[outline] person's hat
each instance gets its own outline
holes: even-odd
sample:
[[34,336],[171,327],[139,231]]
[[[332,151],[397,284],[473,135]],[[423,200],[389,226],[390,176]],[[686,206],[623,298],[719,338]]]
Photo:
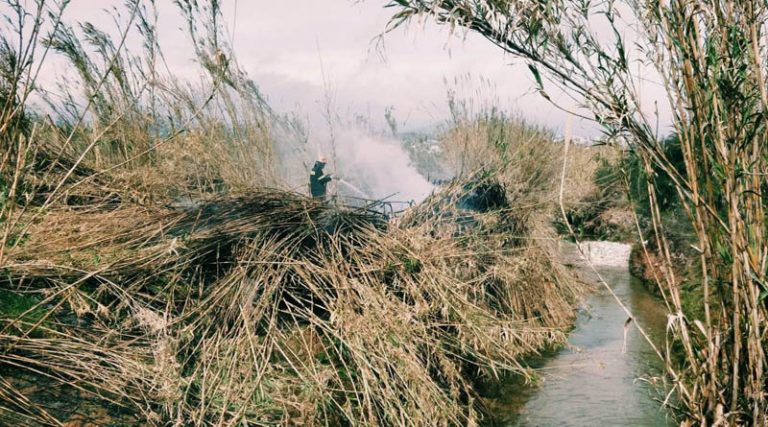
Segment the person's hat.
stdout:
[[326,157],[321,155],[321,156],[318,157],[318,162],[325,163],[323,164],[327,163],[327,159]]

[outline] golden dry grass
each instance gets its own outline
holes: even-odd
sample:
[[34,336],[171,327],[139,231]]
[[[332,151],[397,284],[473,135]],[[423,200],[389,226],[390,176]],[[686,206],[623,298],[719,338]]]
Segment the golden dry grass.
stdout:
[[[68,206],[56,204],[27,228],[30,238],[7,253],[5,289],[37,295],[46,315],[32,321],[25,317],[3,319],[1,365],[14,367],[15,374],[40,375],[55,384],[79,390],[79,401],[102,407],[118,405],[127,416],[154,424],[223,425],[245,422],[255,424],[471,425],[481,419],[472,382],[481,377],[496,378],[505,371],[528,375],[524,357],[563,342],[584,289],[558,261],[549,219],[554,208],[551,184],[556,180],[557,145],[535,141],[513,141],[507,156],[457,180],[392,223],[373,212],[334,207],[280,190],[255,189],[245,193],[199,199],[197,205],[184,209],[126,201]],[[70,419],[65,414],[8,396],[2,397],[4,416],[47,424]]]
[[[49,317],[29,333],[33,325],[5,318],[3,364],[13,364],[23,371],[42,370],[53,379],[87,391],[95,398],[127,405],[136,416],[162,423],[178,418],[200,425],[237,422],[332,423],[407,425],[456,425],[474,422],[472,379],[467,370],[492,376],[504,371],[526,372],[521,357],[562,341],[573,314],[570,308],[580,291],[538,240],[509,238],[506,227],[513,218],[505,211],[479,213],[477,226],[465,230],[461,237],[432,235],[457,224],[424,226],[416,212],[396,226],[387,226],[375,214],[340,211],[288,193],[260,191],[246,197],[219,199],[195,211],[155,216],[144,210],[98,214],[69,212],[73,224],[64,227],[66,213],[47,219],[61,229],[46,244],[33,239],[28,247],[35,255],[18,250],[19,259],[7,265],[13,285],[44,295]],[[69,313],[89,325],[86,333],[58,319]],[[100,260],[68,260],[64,253],[99,254]],[[92,226],[98,232],[96,239],[77,238]]]

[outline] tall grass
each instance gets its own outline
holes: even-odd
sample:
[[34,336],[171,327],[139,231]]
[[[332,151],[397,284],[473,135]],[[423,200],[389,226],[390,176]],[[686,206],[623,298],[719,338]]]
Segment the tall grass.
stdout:
[[[440,148],[440,165],[449,176],[470,175],[480,170],[498,172],[509,186],[517,188],[521,195],[538,199],[542,205],[552,203],[558,199],[559,174],[563,159],[562,145],[556,142],[556,135],[551,129],[527,121],[521,112],[509,112],[500,108],[497,101],[490,99],[483,92],[492,90],[485,83],[482,90],[474,91],[471,100],[457,95],[458,90],[449,90],[448,97],[450,117],[438,139]],[[621,150],[607,144],[593,147],[573,147],[567,161],[572,165],[565,178],[566,189],[564,202],[567,208],[577,208],[587,203],[594,203],[594,195],[602,190],[603,182],[595,182],[595,175],[604,169],[603,162],[616,163],[622,158]]]
[[[671,356],[667,360],[668,372],[684,422],[711,425],[751,423],[760,425],[768,423],[768,404],[765,393],[767,360],[766,355],[766,254],[764,208],[766,145],[765,137],[767,97],[766,86],[766,3],[759,1],[710,1],[698,2],[610,1],[597,3],[451,0],[397,0],[390,3],[396,10],[391,23],[395,26],[423,13],[442,23],[466,27],[528,63],[538,90],[547,98],[551,86],[571,94],[610,134],[625,134],[650,176],[657,170],[671,181],[696,235],[703,300],[694,314],[685,310],[663,231],[664,226],[654,185],[647,187],[652,212],[654,237],[668,267],[659,285],[669,305],[669,347],[679,347],[684,361],[679,367]],[[658,118],[647,110],[641,87],[648,77],[657,77],[667,102],[685,162],[682,171],[667,157],[657,129]],[[636,62],[645,67],[634,72]]]

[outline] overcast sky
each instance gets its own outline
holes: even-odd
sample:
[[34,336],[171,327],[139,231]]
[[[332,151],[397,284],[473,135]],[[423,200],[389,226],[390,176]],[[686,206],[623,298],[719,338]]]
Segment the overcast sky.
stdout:
[[[504,55],[487,41],[472,34],[450,35],[446,28],[430,24],[417,24],[391,32],[383,38],[383,51],[375,40],[383,30],[394,9],[382,8],[388,0],[368,0],[358,3],[351,0],[224,0],[224,18],[239,63],[259,85],[273,107],[282,112],[296,112],[312,122],[322,121],[320,108],[326,85],[331,87],[338,113],[345,118],[360,114],[383,126],[384,108],[392,107],[402,130],[427,130],[444,123],[448,119],[447,88],[455,88],[473,98],[494,98],[501,107],[518,112],[531,121],[561,130],[567,116],[532,91],[532,80],[524,64]],[[193,55],[181,26],[182,22],[170,0],[158,0],[161,43],[175,74],[194,79]],[[104,10],[111,5],[123,4],[120,0],[73,0],[67,13],[68,20],[88,20],[99,26],[109,26],[111,19]],[[596,127],[586,123],[575,123],[575,133],[586,136],[599,134]]]

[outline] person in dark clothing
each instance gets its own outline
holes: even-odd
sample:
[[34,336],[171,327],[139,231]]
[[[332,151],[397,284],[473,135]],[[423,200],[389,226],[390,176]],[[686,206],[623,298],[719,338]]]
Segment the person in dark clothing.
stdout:
[[333,178],[333,176],[329,174],[325,174],[323,170],[326,164],[325,159],[321,158],[315,162],[315,163],[310,174],[310,192],[312,197],[316,199],[325,199],[327,192],[327,185]]

